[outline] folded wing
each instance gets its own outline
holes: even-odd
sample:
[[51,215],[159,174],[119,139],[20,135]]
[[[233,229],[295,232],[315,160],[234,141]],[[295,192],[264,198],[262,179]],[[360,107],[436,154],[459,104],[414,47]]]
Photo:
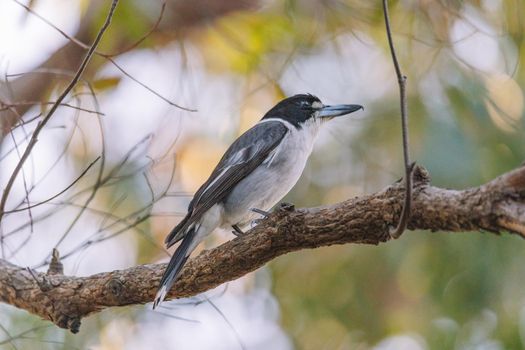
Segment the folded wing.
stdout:
[[288,132],[288,128],[281,121],[267,121],[269,122],[260,123],[250,129],[238,138],[228,149],[214,170],[209,178],[199,189],[190,203],[186,217],[175,227],[167,237],[165,241],[168,248],[183,238],[190,227],[201,218],[204,213],[214,205],[222,201],[231,191],[233,187],[266,160],[272,151],[277,147]]

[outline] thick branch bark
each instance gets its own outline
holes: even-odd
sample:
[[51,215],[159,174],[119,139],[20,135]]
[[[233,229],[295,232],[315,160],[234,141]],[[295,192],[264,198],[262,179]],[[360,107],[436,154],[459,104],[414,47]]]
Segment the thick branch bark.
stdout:
[[[380,192],[348,200],[331,206],[297,210],[286,208],[278,210],[256,227],[243,236],[232,240],[214,249],[203,252],[188,262],[168,298],[176,298],[192,296],[238,278],[260,267],[278,256],[301,249],[349,243],[376,244],[390,240],[389,229],[397,223],[403,202],[403,187],[399,182]],[[156,264],[137,266],[125,270],[102,273],[86,277],[80,277],[46,274],[27,270],[0,259],[0,300],[52,321],[59,326],[77,332],[82,317],[109,307],[149,303],[153,298],[166,264]],[[488,231],[496,233],[508,231],[525,237],[525,165],[479,187],[460,191],[438,188],[430,185],[428,174],[423,168],[416,168],[414,175],[413,209],[408,227],[412,230],[418,229],[436,231]]]

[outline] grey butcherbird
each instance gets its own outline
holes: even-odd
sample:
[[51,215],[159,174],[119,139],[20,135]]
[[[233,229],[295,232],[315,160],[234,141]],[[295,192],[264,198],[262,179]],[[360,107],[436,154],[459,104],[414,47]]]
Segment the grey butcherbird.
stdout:
[[175,281],[189,256],[199,243],[217,227],[226,228],[232,227],[238,232],[256,218],[260,210],[255,209],[269,210],[288,193],[298,180],[312,151],[320,125],[325,121],[363,109],[362,105],[342,105],[326,106],[315,96],[308,94],[300,94],[283,100],[266,113],[258,123],[239,137],[227,150],[207,181],[199,188],[189,205],[187,216],[170,232],[165,241],[168,248],[182,240],[171,259],[161,280],[159,289],[152,308],[157,307],[163,300]]

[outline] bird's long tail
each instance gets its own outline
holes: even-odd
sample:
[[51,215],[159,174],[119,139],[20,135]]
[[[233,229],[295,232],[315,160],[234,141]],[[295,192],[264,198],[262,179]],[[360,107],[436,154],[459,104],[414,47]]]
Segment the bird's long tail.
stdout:
[[197,230],[193,227],[187,231],[187,233],[179,246],[173,255],[168,265],[160,282],[159,289],[156,295],[153,305],[153,310],[165,299],[166,295],[173,285],[187,260],[191,252],[189,249],[193,242]]

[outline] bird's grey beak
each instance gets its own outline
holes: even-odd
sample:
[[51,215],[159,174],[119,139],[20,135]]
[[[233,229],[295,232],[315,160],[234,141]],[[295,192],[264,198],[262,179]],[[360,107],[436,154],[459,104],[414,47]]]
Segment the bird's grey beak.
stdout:
[[323,106],[319,111],[318,117],[323,118],[331,118],[348,114],[359,110],[362,109],[364,110],[363,106],[354,104],[341,104],[343,105]]

